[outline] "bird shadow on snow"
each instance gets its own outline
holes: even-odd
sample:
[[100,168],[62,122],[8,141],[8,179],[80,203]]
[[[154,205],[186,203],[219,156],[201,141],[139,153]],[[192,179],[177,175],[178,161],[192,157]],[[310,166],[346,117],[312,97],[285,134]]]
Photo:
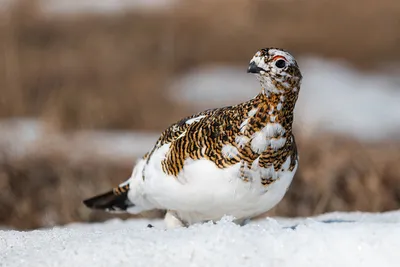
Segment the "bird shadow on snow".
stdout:
[[[355,220],[333,219],[318,220],[314,220],[309,218],[309,220],[306,219],[306,221],[302,221],[298,223],[293,222],[293,224],[288,226],[282,226],[282,229],[287,229],[296,230],[298,226],[302,225],[307,224],[307,221],[315,223],[331,224],[340,223],[354,223],[357,221]],[[225,222],[233,223],[235,219],[229,216],[224,216],[221,220],[212,222],[212,221],[201,223],[199,224],[204,224],[210,223],[216,225]],[[242,225],[240,226],[245,226],[255,224],[263,220],[257,219],[259,220],[252,221],[248,221]],[[153,223],[149,223],[148,225],[147,223],[147,228],[157,228],[161,225],[154,225]]]
[[[317,221],[319,223],[324,223],[328,224],[335,223],[350,223],[355,222],[354,220],[350,220],[336,219],[325,219],[327,220]],[[290,229],[294,230],[301,224],[295,224],[295,225],[284,227],[284,229]]]

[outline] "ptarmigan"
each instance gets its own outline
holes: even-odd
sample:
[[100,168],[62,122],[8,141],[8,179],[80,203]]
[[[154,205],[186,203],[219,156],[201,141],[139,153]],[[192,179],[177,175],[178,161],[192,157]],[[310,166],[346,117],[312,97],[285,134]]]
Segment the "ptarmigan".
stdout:
[[157,209],[166,210],[165,221],[167,227],[188,226],[192,224],[207,221],[217,221],[226,215],[234,217],[236,222],[240,224],[249,219],[268,211],[281,201],[291,183],[298,165],[298,155],[294,136],[292,132],[293,112],[299,93],[302,77],[298,65],[293,56],[284,50],[276,48],[266,48],[257,52],[251,60],[247,72],[255,74],[261,84],[260,94],[248,101],[237,105],[208,110],[183,119],[173,124],[163,132],[153,148],[137,162],[129,179],[107,193],[85,200],[84,204],[91,208],[115,212],[119,211],[137,214],[143,211]]

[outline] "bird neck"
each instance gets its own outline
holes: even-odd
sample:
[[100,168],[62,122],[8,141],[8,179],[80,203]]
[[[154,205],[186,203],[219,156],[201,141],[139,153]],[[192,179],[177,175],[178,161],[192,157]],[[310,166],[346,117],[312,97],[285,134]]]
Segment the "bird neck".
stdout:
[[272,92],[263,88],[261,92],[263,99],[270,107],[274,107],[276,110],[288,112],[293,112],[298,96],[298,92],[296,91],[288,91]]
[[267,123],[279,123],[286,129],[287,133],[291,133],[293,121],[293,115],[295,106],[298,96],[298,90],[293,90],[276,92],[272,92],[263,88],[261,93],[256,97],[260,99],[260,104],[266,108],[263,109],[264,113],[267,117]]

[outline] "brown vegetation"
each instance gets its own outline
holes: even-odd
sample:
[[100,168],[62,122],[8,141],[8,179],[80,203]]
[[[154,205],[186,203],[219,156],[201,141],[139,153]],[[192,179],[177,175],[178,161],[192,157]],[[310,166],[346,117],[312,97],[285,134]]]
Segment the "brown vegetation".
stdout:
[[221,0],[197,0],[185,1],[169,11],[142,13],[127,11],[121,14],[102,15],[53,16],[41,13],[33,0],[25,0],[0,18],[0,79],[1,96],[0,117],[17,116],[41,116],[63,129],[90,128],[119,128],[162,129],[168,121],[186,114],[185,108],[170,102],[165,97],[169,83],[179,74],[203,64],[222,63],[246,65],[251,55],[260,47],[271,46],[283,47],[293,52],[296,56],[310,54],[346,60],[359,67],[378,67],[387,62],[394,62],[400,59],[399,47],[400,43],[400,3],[395,0],[369,1],[361,0],[342,1],[308,0],[265,1]]
[[[332,211],[383,211],[396,209],[400,207],[400,144],[388,144],[383,143],[364,146],[355,141],[341,137],[327,136],[314,141],[300,139],[298,142],[301,155],[300,167],[292,185],[282,202],[267,215],[292,216],[307,216]],[[21,229],[41,227],[80,221],[100,221],[114,217],[126,218],[129,216],[121,216],[111,215],[98,211],[93,212],[85,207],[81,201],[88,197],[108,189],[127,178],[131,172],[131,164],[112,164],[108,162],[90,161],[77,163],[69,162],[65,157],[54,155],[49,155],[39,158],[30,157],[19,161],[3,161],[0,166],[0,224]]]
[[[233,0],[195,0],[187,1],[167,12],[140,13],[132,11],[111,15],[54,16],[42,14],[33,0],[25,0],[0,16],[0,117],[26,116],[41,117],[57,129],[67,130],[97,128],[153,129],[160,130],[176,119],[189,113],[188,108],[180,104],[170,102],[166,97],[169,84],[178,75],[203,64],[217,63],[246,65],[251,55],[260,47],[273,46],[286,48],[297,56],[309,54],[345,60],[360,68],[374,68],[400,60],[400,2],[396,0],[342,0],[338,1],[316,0],[255,0],[251,1]],[[382,211],[399,208],[400,196],[400,144],[360,144],[354,140],[330,136],[314,140],[300,139],[301,164],[293,185],[281,204],[269,214],[292,216],[303,216],[336,210]],[[103,213],[89,211],[81,203],[82,199],[107,189],[130,176],[131,164],[103,162],[69,162],[64,155],[48,155],[17,160],[2,159],[0,165],[0,224],[23,229],[80,221],[97,221],[112,217]]]
[[321,136],[317,140],[307,139],[300,139],[299,143],[300,159],[300,166],[296,177],[286,197],[271,214],[290,216],[306,216],[318,214],[330,211],[363,211],[376,212],[400,209],[400,167],[397,163],[400,159],[400,144],[387,142],[373,143],[363,143],[341,136]]

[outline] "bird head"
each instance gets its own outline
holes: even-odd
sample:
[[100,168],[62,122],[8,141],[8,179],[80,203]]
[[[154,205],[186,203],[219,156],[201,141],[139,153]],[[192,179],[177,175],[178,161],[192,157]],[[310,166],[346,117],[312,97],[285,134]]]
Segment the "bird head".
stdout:
[[302,76],[298,64],[291,54],[281,49],[275,48],[265,48],[256,52],[256,53],[250,62],[247,72],[255,74],[260,82],[263,89],[267,92],[282,94],[292,92],[299,92]]

